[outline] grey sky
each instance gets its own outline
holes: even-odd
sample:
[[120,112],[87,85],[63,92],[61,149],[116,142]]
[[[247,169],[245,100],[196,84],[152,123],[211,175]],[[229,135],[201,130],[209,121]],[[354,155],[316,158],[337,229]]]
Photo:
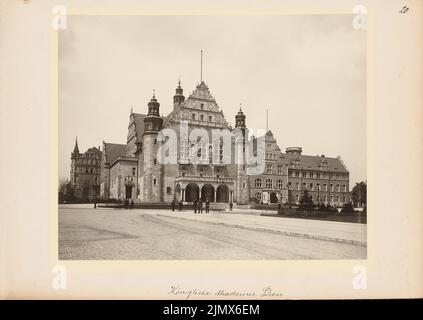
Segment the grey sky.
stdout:
[[301,146],[304,154],[334,156],[340,155],[350,171],[351,185],[366,178],[366,35],[364,30],[355,30],[352,26],[352,15],[290,15],[286,16],[69,16],[66,30],[59,32],[59,177],[69,178],[70,156],[77,135],[81,153],[91,146],[100,146],[103,140],[108,142],[125,143],[130,110],[133,105],[134,112],[145,113],[154,87],[163,116],[172,110],[172,98],[180,75],[185,96],[191,93],[200,79],[200,49],[204,50],[203,77],[224,113],[227,121],[232,124],[241,102],[247,117],[247,126],[251,129],[266,128],[266,108],[269,108],[269,127],[275,135],[280,147]]

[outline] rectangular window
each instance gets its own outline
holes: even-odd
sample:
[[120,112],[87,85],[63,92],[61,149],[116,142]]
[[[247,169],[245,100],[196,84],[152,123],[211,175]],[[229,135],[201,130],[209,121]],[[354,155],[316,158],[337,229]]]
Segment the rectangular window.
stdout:
[[210,116],[208,118],[210,123],[211,121],[212,123],[212,116]]
[[189,144],[188,140],[184,139],[183,138],[180,142],[180,147],[181,159],[184,160],[188,160],[189,158]]
[[136,168],[134,168],[136,167],[132,168],[132,175],[135,176],[136,174]]
[[272,174],[272,165],[268,165],[267,168],[267,174]]
[[154,159],[154,164],[157,164],[157,159]]
[[317,190],[320,191],[320,183],[318,183],[317,186]]
[[306,190],[307,186],[306,183],[303,183],[302,186],[303,190]]
[[156,185],[157,181],[156,179],[153,179],[153,185]]
[[310,190],[313,191],[314,190],[314,186],[313,183],[310,183],[309,186],[310,186]]
[[296,182],[296,189],[299,190],[300,190],[300,186],[299,182]]
[[[333,186],[333,184],[330,184],[330,191],[333,192],[334,191]],[[331,202],[332,202],[332,201],[331,200]]]
[[166,189],[166,191],[168,195],[172,194],[172,188],[168,186]]
[[192,120],[196,120],[196,114],[193,113],[192,116]]
[[201,122],[202,121],[204,121],[204,115],[200,115]]
[[322,185],[324,186],[324,191],[327,191],[327,184]]
[[343,185],[343,192],[346,192],[346,185]]
[[278,174],[281,175],[282,175],[283,172],[282,167],[281,165],[278,165]]

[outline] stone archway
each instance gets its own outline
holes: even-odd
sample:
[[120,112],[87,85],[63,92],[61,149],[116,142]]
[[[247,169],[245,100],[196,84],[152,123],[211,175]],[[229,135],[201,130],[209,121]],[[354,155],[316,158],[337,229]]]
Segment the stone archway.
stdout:
[[227,185],[222,185],[224,184],[217,186],[216,195],[216,202],[229,202],[229,189]]
[[187,185],[185,189],[185,201],[187,202],[191,202],[195,201],[199,199],[199,189],[198,185],[194,183],[191,183]]
[[206,184],[202,187],[201,192],[201,199],[204,203],[208,198],[209,202],[215,202],[215,191],[214,187],[210,184]]

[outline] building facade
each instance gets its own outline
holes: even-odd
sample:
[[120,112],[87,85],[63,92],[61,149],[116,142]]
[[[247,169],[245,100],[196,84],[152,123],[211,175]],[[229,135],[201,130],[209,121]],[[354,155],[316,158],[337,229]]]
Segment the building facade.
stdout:
[[266,135],[266,165],[264,174],[256,176],[250,180],[251,195],[255,201],[266,204],[269,203],[297,204],[306,190],[315,204],[322,204],[340,207],[351,201],[351,195],[349,189],[349,172],[344,163],[340,157],[332,158],[322,155],[318,156],[302,155],[302,148],[298,147],[287,147],[284,153],[279,148],[271,131],[268,131]]
[[[303,192],[307,190],[315,203],[324,203],[339,206],[350,201],[349,184],[349,172],[340,157],[334,158],[302,155],[302,148],[286,148],[285,152],[281,151],[272,132],[268,130],[264,137],[265,147],[265,164],[264,171],[257,175],[249,175],[245,164],[234,160],[241,152],[245,153],[245,144],[250,143],[257,147],[257,138],[246,141],[248,130],[246,123],[246,117],[241,108],[235,117],[234,128],[227,122],[221,109],[206,84],[202,81],[186,99],[179,81],[173,100],[173,110],[164,118],[160,113],[160,103],[154,93],[146,108],[147,114],[130,112],[126,144],[103,143],[101,152],[94,147],[98,165],[93,172],[91,182],[98,182],[100,197],[104,199],[131,199],[135,201],[156,203],[176,201],[191,202],[199,199],[225,203],[248,204],[252,201],[264,203],[298,203]],[[232,134],[228,149],[223,145],[223,139],[204,142],[194,134],[200,128],[211,138],[216,129],[225,129]],[[177,150],[165,149],[168,136],[163,138],[163,129],[174,132],[178,142]],[[177,160],[171,163],[164,163],[160,158],[163,152],[174,152]],[[230,151],[230,163],[223,161],[224,153]],[[72,155],[72,169],[74,164],[74,151]],[[198,161],[192,161],[194,152]],[[76,172],[71,170],[71,177]]]
[[71,160],[70,183],[72,187],[74,197],[80,199],[92,200],[99,195],[99,188],[101,168],[100,166],[101,158],[101,154],[100,147],[96,148],[96,147],[89,148],[85,153],[79,153],[78,142],[76,139],[73,152],[71,154]]

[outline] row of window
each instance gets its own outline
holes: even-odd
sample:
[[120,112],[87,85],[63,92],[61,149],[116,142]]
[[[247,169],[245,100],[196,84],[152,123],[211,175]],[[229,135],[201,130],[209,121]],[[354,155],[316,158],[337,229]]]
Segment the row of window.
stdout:
[[[201,121],[206,121],[206,115],[202,114],[200,114],[199,119]],[[197,120],[197,114],[195,113],[191,113],[191,120]],[[213,120],[213,119],[212,115],[208,115],[207,120],[208,118],[208,122],[212,122]]]
[[77,159],[76,162],[76,164],[82,165],[83,164],[87,164],[98,165],[98,160],[92,159]]
[[[269,163],[266,167],[266,173],[269,174],[273,174],[273,166],[270,164]],[[277,167],[277,173],[278,175],[282,175],[283,173],[283,166],[279,165]]]
[[96,169],[97,168],[89,167],[91,168],[86,167],[88,168],[81,167],[77,167],[75,170],[75,173],[89,173],[91,174],[98,173]]
[[333,174],[316,172],[306,171],[290,171],[289,175],[291,176],[289,177],[303,178],[324,179],[344,180],[348,180],[348,175],[346,174],[338,174],[340,173]]
[[266,153],[266,159],[273,160],[277,160],[277,156],[279,155],[272,153]]
[[[295,187],[296,190],[300,190],[321,191],[328,191],[328,186],[327,184],[313,183],[308,184],[304,182],[301,186],[299,182],[296,182]],[[256,178],[254,184],[255,188],[261,188],[265,185],[265,188],[273,188],[273,179],[266,179],[264,185],[263,183],[261,178]],[[347,187],[345,184],[341,186],[340,184],[336,184],[336,190],[334,184],[329,184],[329,190],[332,192],[347,192]],[[284,188],[283,180],[279,179],[276,182],[276,188],[280,189]],[[292,188],[292,183],[288,181],[288,188]]]
[[[208,144],[208,145],[204,142],[197,142],[197,157],[203,160],[207,160],[207,156],[211,163],[212,161],[214,153],[218,157],[219,161],[223,161],[223,141],[217,141],[212,144]],[[193,148],[196,143],[187,141],[189,140],[180,140],[180,153],[181,151],[180,158],[183,159],[190,159],[192,156],[191,152]],[[207,150],[209,152],[202,152]]]
[[[337,196],[329,196],[329,199],[330,203],[334,203],[334,201],[337,203],[339,203],[340,199],[343,203],[345,203],[347,199],[346,196],[341,196],[343,197]],[[325,203],[327,202],[328,198],[327,196],[323,196],[317,195],[314,199],[313,195],[310,195],[311,200],[319,202],[321,202],[321,201]],[[262,198],[262,194],[261,192],[257,192],[255,195],[255,197],[259,200],[263,199]],[[300,195],[297,194],[295,197],[296,202],[299,202],[300,198]],[[281,194],[281,200],[283,200],[283,196]]]
[[[256,179],[255,180],[255,187],[257,188],[261,188],[264,186],[269,189],[272,189],[273,187],[273,180],[271,179],[267,179],[265,180],[265,184],[262,183],[262,179],[258,178]],[[276,188],[281,189],[284,187],[283,181],[280,179],[279,178],[276,182]]]
[[[322,184],[318,183],[314,184],[315,183],[309,183],[308,186],[306,182],[302,183],[302,186],[299,182],[295,182],[295,189],[297,190],[324,191],[328,191],[328,185],[326,184]],[[345,184],[341,186],[340,184],[336,184],[336,189],[334,184],[329,184],[329,191],[332,192],[347,192],[347,187]],[[288,187],[292,186],[292,182],[288,182]]]

